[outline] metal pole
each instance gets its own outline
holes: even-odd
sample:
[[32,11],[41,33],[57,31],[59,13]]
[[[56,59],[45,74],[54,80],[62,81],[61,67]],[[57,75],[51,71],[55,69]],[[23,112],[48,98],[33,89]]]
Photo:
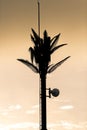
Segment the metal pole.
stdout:
[[[41,113],[39,111],[39,114],[41,114],[41,123],[40,126],[41,124],[41,129],[39,130],[47,130],[47,125],[46,112],[46,73],[44,73],[44,70],[42,70],[40,75],[41,85],[41,92],[40,90],[41,94],[40,92],[41,96],[40,94],[41,102],[40,101],[41,105]],[[38,34],[40,38],[40,0],[37,1],[38,5]],[[43,67],[43,64],[42,65]],[[40,116],[39,115],[39,117],[40,117]]]
[[47,130],[47,124],[46,111],[46,75],[44,74],[42,74],[40,78],[41,78],[41,130]]

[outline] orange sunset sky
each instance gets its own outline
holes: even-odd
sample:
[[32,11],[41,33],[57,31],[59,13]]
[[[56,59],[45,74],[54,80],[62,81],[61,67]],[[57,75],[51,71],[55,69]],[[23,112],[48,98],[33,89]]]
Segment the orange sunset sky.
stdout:
[[[62,65],[55,71],[47,76],[47,87],[56,88],[60,89],[60,95],[56,98],[52,97],[51,99],[47,99],[47,112],[48,130],[87,130],[87,102],[86,104],[87,96],[87,35],[86,37],[87,31],[87,0],[40,0],[41,10],[41,37],[43,37],[43,32],[46,28],[48,34],[52,37],[60,32],[61,34],[60,38],[57,44],[68,43],[68,45],[63,47],[54,53],[52,57],[52,63],[56,64],[55,63],[70,55],[71,57]],[[22,58],[30,60],[30,55],[28,51],[28,48],[33,45],[30,38],[31,28],[34,28],[38,33],[37,10],[37,0],[0,0],[0,130],[39,130],[39,75],[34,73],[28,68],[16,60],[18,58]]]

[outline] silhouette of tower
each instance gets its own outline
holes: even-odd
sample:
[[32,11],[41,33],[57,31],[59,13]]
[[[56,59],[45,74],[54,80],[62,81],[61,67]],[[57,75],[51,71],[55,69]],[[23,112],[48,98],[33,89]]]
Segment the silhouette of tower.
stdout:
[[[31,39],[34,45],[34,46],[29,48],[30,53],[31,57],[31,62],[30,62],[27,60],[22,59],[18,59],[18,61],[19,61],[26,65],[34,71],[34,72],[39,74],[41,83],[40,92],[40,101],[41,105],[40,103],[41,109],[40,107],[41,112],[39,113],[41,113],[40,130],[47,130],[47,119],[46,102],[46,97],[52,98],[50,97],[53,96],[57,97],[59,94],[59,90],[55,88],[52,91],[51,88],[46,88],[46,81],[47,73],[51,73],[52,72],[58,67],[66,61],[70,56],[67,57],[53,65],[54,64],[50,64],[51,60],[51,56],[55,51],[63,46],[67,45],[68,44],[63,44],[56,46],[56,44],[60,36],[60,33],[52,38],[48,35],[47,31],[45,30],[43,34],[43,38],[40,37],[40,1],[38,1],[38,35],[34,30],[33,28],[32,30],[32,34],[34,35],[31,35]],[[46,95],[46,91],[50,92],[48,93],[50,94]]]

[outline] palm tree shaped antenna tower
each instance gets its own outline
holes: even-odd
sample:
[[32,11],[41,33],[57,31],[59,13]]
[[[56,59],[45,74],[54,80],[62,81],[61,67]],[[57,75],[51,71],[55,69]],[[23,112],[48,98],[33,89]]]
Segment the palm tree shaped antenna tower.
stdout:
[[[53,65],[52,63],[51,65],[51,55],[58,49],[66,45],[68,44],[66,44],[56,45],[59,39],[60,35],[60,33],[55,36],[52,38],[49,36],[46,30],[43,33],[43,38],[40,37],[40,2],[39,0],[37,1],[38,5],[38,35],[34,30],[33,28],[32,30],[31,39],[33,43],[33,47],[30,47],[29,50],[31,58],[31,62],[27,61],[29,60],[20,59],[16,59],[26,65],[34,71],[34,72],[39,74],[41,83],[40,90],[40,103],[41,109],[40,107],[41,112],[40,110],[41,116],[40,114],[41,118],[40,125],[40,130],[47,130],[47,121],[46,104],[46,97],[52,98],[50,97],[53,96],[57,97],[59,94],[59,90],[55,88],[52,91],[51,88],[46,88],[46,77],[48,73],[50,74],[52,72],[66,61],[70,56],[68,56],[62,60]],[[46,91],[48,90],[48,95],[46,95]]]

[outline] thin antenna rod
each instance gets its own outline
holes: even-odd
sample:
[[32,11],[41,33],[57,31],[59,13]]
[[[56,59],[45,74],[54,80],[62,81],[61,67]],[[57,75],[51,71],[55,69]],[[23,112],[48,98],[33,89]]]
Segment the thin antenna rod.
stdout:
[[40,37],[40,0],[37,1],[38,5],[38,34]]

